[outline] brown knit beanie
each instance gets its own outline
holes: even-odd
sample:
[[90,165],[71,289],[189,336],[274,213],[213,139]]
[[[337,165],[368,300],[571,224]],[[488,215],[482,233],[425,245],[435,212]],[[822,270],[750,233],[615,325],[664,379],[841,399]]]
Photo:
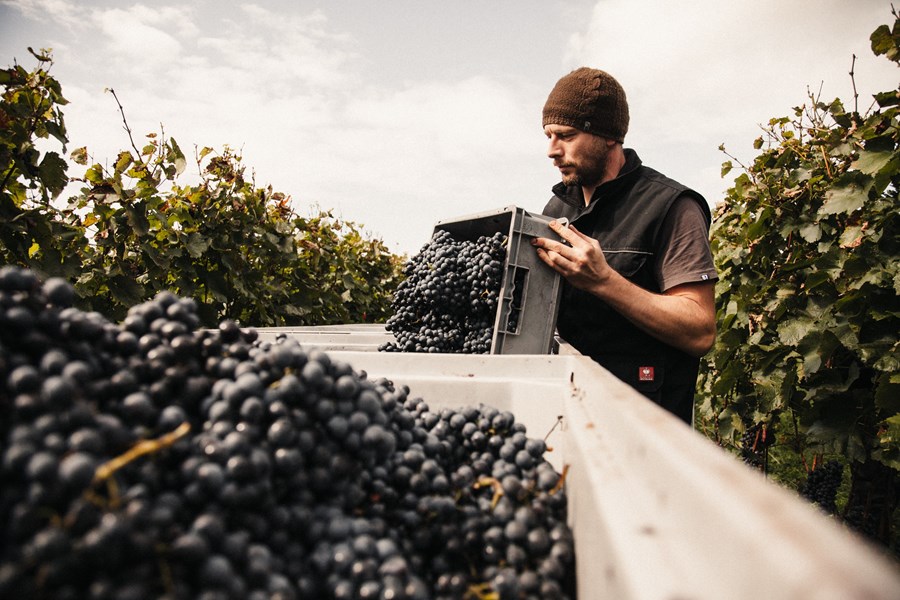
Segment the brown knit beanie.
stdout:
[[582,67],[561,78],[550,93],[543,109],[543,126],[550,124],[571,126],[586,132],[609,138],[622,143],[627,132],[629,121],[628,106],[624,90],[612,76],[601,70]]

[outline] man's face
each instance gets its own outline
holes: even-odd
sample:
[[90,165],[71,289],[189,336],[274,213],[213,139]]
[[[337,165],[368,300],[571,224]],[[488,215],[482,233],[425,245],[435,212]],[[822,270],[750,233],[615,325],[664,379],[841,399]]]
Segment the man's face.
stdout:
[[574,127],[551,124],[544,127],[544,131],[549,140],[548,157],[552,159],[554,164],[560,171],[563,183],[569,185],[593,186],[602,180],[606,170],[609,152],[609,144],[605,138],[584,132]]

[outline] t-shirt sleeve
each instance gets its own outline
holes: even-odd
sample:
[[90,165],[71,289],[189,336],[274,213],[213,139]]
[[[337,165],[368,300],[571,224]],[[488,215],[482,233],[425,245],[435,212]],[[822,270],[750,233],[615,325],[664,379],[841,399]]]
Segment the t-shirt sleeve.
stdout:
[[702,209],[693,198],[681,196],[673,204],[664,220],[659,233],[660,247],[656,256],[655,273],[660,290],[664,291],[685,283],[713,281],[718,279],[709,243],[708,225]]

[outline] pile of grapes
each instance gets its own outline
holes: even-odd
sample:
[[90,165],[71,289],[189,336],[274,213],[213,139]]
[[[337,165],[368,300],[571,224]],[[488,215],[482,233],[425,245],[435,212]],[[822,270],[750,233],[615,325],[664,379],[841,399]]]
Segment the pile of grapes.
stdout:
[[392,302],[392,316],[386,321],[386,329],[392,333],[395,340],[382,345],[378,350],[393,352],[431,352],[481,354],[490,352],[494,325],[505,263],[507,238],[499,232],[491,236],[481,236],[476,241],[457,240],[449,232],[441,230],[434,233],[432,238],[405,266],[405,278],[398,287]]
[[0,267],[0,460],[0,598],[139,600],[148,598],[216,600],[331,598],[398,599],[574,598],[574,544],[566,519],[565,479],[546,462],[544,441],[529,437],[511,413],[484,406],[437,410],[386,379],[375,380],[321,351],[306,351],[287,337],[263,343],[255,330],[225,320],[215,329],[199,329],[194,302],[165,293],[132,308],[121,325],[73,307],[73,287],[58,278],[42,282],[28,270]]

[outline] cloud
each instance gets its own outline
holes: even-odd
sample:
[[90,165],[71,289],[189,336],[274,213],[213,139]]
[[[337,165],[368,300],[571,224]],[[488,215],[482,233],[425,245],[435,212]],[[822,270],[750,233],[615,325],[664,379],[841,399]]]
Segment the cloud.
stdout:
[[[720,142],[744,160],[754,153],[751,144],[771,117],[791,116],[793,107],[805,104],[808,90],[828,101],[837,97],[852,101],[852,83],[848,74],[854,53],[857,57],[857,82],[860,93],[860,111],[865,111],[872,94],[896,86],[896,66],[871,54],[868,37],[878,25],[892,20],[887,3],[870,1],[856,2],[851,9],[843,0],[794,1],[765,0],[739,3],[699,0],[689,3],[654,2],[637,5],[627,0],[604,0],[596,4],[588,27],[570,38],[565,59],[571,68],[585,64],[607,70],[619,79],[628,95],[632,118],[628,142],[638,148],[646,161],[671,175],[683,176],[690,185],[700,186],[710,200],[716,200],[729,183],[718,178],[719,165],[728,158],[716,150]],[[851,20],[839,16],[853,13]]]
[[3,4],[16,8],[25,18],[42,23],[57,23],[76,35],[88,36],[90,51],[101,49],[108,60],[119,61],[145,69],[164,64],[176,58],[182,49],[177,37],[191,35],[197,31],[190,18],[190,9],[166,6],[152,7],[136,4],[126,9],[118,8],[107,9],[89,8],[70,0],[4,0]]
[[340,90],[352,84],[356,74],[352,64],[356,56],[352,50],[352,39],[347,34],[332,30],[333,26],[319,10],[305,15],[275,13],[257,5],[242,6],[239,15],[224,19],[222,30],[215,36],[206,35],[198,40],[198,49],[207,51],[211,63],[224,64],[243,71],[246,83],[264,86],[270,95],[283,95],[305,89],[305,93],[311,94],[326,90]]
[[2,4],[16,8],[28,19],[39,21],[48,19],[66,25],[73,26],[81,23],[83,18],[82,11],[76,3],[68,0],[2,0]]
[[184,51],[182,44],[176,37],[163,29],[170,25],[183,25],[189,22],[184,11],[167,7],[156,10],[152,10],[142,5],[135,5],[128,9],[95,10],[92,17],[105,37],[103,44],[109,53],[109,59],[131,65],[145,74],[165,67],[180,59]]
[[536,118],[529,114],[516,91],[497,81],[483,76],[456,81],[423,81],[398,89],[370,89],[368,95],[353,98],[349,101],[346,113],[348,122],[362,128],[390,132],[393,139],[419,140],[419,145],[429,145],[438,160],[460,162],[484,162],[481,158],[521,152],[522,133],[527,130],[529,124],[534,125],[532,132],[538,132]]
[[[674,138],[686,136],[698,125],[723,131],[734,126],[736,115],[747,115],[755,124],[789,112],[791,107],[804,102],[807,85],[815,91],[823,81],[825,93],[832,98],[850,91],[849,69],[853,52],[863,61],[871,54],[867,37],[878,23],[870,17],[881,13],[884,21],[890,16],[886,8],[864,3],[858,10],[860,25],[853,26],[833,16],[843,0],[786,3],[775,0],[762,0],[751,3],[723,3],[711,0],[699,0],[690,4],[656,3],[642,15],[639,26],[629,27],[634,21],[634,4],[623,0],[610,0],[597,3],[589,29],[570,40],[569,59],[573,64],[581,61],[605,68],[621,79],[635,108],[657,124],[667,123],[660,133]],[[673,119],[676,114],[692,118]]]
[[151,8],[138,4],[126,9],[93,9],[79,34],[92,33],[91,43],[84,45],[78,58],[69,60],[88,73],[79,79],[98,82],[96,88],[84,92],[94,100],[68,110],[96,118],[108,112],[88,105],[97,103],[96,94],[105,87],[114,87],[122,100],[134,131],[156,130],[161,121],[172,134],[205,145],[224,143],[239,146],[259,131],[278,130],[288,121],[304,126],[333,112],[331,95],[345,87],[353,71],[345,67],[349,54],[344,47],[346,35],[329,33],[321,14],[281,16],[253,5],[217,12],[217,19],[204,19],[189,8],[160,6]]

